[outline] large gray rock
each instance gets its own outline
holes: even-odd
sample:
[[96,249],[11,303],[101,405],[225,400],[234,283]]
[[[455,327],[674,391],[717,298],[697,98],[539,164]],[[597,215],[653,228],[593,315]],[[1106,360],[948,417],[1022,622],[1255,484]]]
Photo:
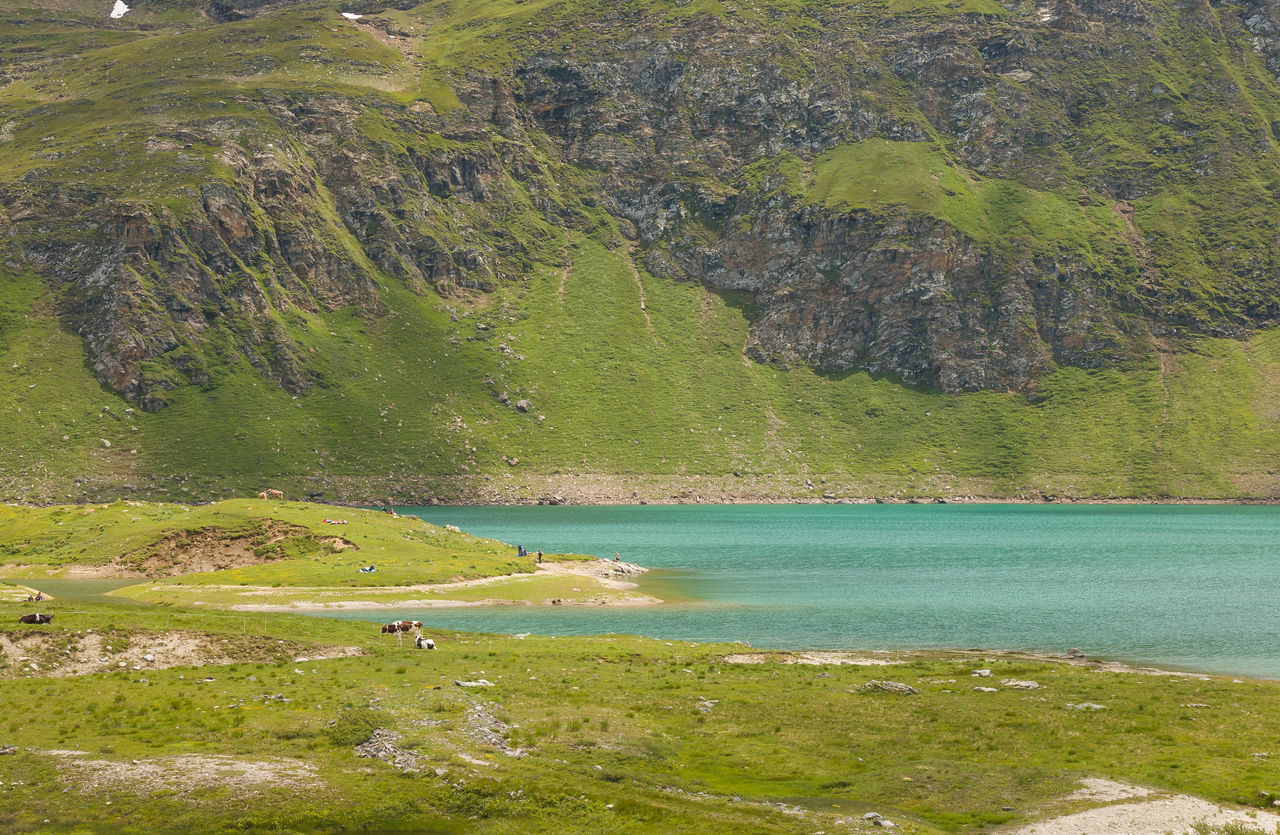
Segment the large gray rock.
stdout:
[[1003,679],[1001,683],[1008,688],[1018,690],[1035,690],[1041,688],[1037,682],[1028,680],[1019,680],[1010,678],[1008,679]]
[[861,686],[858,692],[863,693],[875,693],[880,692],[904,695],[919,694],[919,690],[904,683],[898,682],[872,680]]

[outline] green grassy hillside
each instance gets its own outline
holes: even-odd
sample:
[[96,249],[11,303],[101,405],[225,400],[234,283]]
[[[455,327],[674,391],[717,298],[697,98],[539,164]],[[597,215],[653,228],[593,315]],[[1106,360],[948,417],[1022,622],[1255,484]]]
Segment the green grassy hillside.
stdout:
[[[1275,498],[1280,346],[1274,327],[1274,197],[1280,182],[1269,125],[1280,118],[1280,91],[1245,9],[1191,9],[1167,2],[1097,11],[1089,28],[1045,23],[1030,4],[898,2],[839,7],[807,2],[447,2],[392,8],[303,3],[256,6],[227,19],[216,3],[144,2],[116,21],[95,3],[3,0],[0,58],[0,414],[6,424],[0,498],[40,503],[137,497],[197,502],[278,487],[291,497],[353,502],[833,499],[884,496]],[[837,336],[859,312],[901,325],[899,366],[858,355],[830,374],[800,362],[757,363],[749,349],[769,315],[793,309],[803,325],[813,296],[854,305],[808,317]],[[866,252],[902,253],[900,292],[862,299],[843,264],[819,260],[754,265],[775,284],[736,291],[711,268],[777,228],[781,244],[840,252],[844,237],[802,238],[814,228],[875,228]],[[947,393],[858,367],[900,367],[921,380],[959,354],[997,357],[1025,350],[1029,373],[972,393]],[[767,57],[770,71],[743,82],[724,43]],[[977,265],[966,280],[929,289],[919,277],[967,258]],[[924,314],[965,309],[972,334]],[[857,116],[828,130],[835,111]]]
[[[326,383],[295,397],[261,380],[247,367],[206,390],[190,387],[174,392],[172,406],[154,415],[133,409],[92,380],[74,338],[46,316],[12,317],[0,336],[0,413],[8,418],[7,498],[46,501],[124,495],[194,501],[271,487],[330,500],[373,501],[479,498],[526,501],[553,494],[610,500],[738,497],[925,496],[1263,497],[1275,495],[1280,335],[1268,332],[1246,341],[1199,339],[1181,342],[1143,368],[1096,370],[1062,368],[1044,378],[1035,393],[944,394],[861,372],[825,377],[805,368],[758,365],[743,356],[749,312],[739,298],[653,278],[622,252],[579,239],[568,251],[571,267],[538,271],[520,285],[464,300],[397,292],[387,314],[369,319],[336,314],[309,316],[298,337],[316,348]],[[501,394],[533,404],[528,414],[498,402]]]

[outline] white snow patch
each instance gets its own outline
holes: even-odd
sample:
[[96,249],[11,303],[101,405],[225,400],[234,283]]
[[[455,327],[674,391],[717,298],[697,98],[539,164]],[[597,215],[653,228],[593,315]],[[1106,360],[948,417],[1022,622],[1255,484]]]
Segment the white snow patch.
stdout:
[[123,0],[116,0],[114,7],[109,16],[110,18],[117,19],[122,17],[131,10],[129,6],[124,3]]
[[349,20],[357,20],[362,18],[364,15],[355,13],[348,12],[341,12],[341,16]]

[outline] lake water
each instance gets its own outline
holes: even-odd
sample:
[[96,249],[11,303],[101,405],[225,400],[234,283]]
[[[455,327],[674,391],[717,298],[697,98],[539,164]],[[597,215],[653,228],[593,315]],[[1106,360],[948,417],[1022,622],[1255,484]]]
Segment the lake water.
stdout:
[[397,508],[437,524],[454,524],[471,533],[546,551],[614,555],[658,570],[644,577],[641,589],[695,601],[655,607],[495,607],[395,612],[441,628],[506,633],[574,634],[623,633],[702,641],[747,641],[754,647],[800,649],[997,648],[1059,653],[1076,646],[1097,657],[1203,671],[1280,678],[1280,508],[1219,506],[1019,505],[728,505],[702,506]]

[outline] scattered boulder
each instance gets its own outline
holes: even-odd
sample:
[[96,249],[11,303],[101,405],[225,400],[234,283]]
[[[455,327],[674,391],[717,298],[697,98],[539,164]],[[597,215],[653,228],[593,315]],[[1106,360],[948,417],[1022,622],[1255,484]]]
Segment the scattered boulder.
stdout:
[[499,394],[497,399],[501,403],[505,405],[509,404],[510,398],[507,392],[504,391]]
[[1012,679],[1003,679],[1001,683],[1010,689],[1021,690],[1032,690],[1039,689],[1040,685],[1034,681],[1027,681]]
[[978,692],[991,693],[999,692],[998,688],[979,686],[975,686],[973,689]]
[[861,686],[858,692],[863,693],[867,693],[884,692],[904,695],[919,694],[919,690],[904,683],[898,682],[872,680]]
[[979,669],[973,671],[972,676],[977,677],[991,677],[992,674],[990,669]]
[[515,405],[518,410],[526,413],[530,410],[532,406],[531,402],[526,399],[522,399],[517,401]]
[[1068,703],[1066,708],[1073,710],[1103,710],[1107,709],[1106,706],[1094,703],[1086,702],[1084,703],[1073,704]]
[[1086,658],[1086,654],[1078,648],[1071,648],[1066,651],[1066,657],[1077,659],[1082,659]]
[[454,681],[455,685],[468,688],[481,687],[493,687],[493,682],[483,679],[472,681]]

